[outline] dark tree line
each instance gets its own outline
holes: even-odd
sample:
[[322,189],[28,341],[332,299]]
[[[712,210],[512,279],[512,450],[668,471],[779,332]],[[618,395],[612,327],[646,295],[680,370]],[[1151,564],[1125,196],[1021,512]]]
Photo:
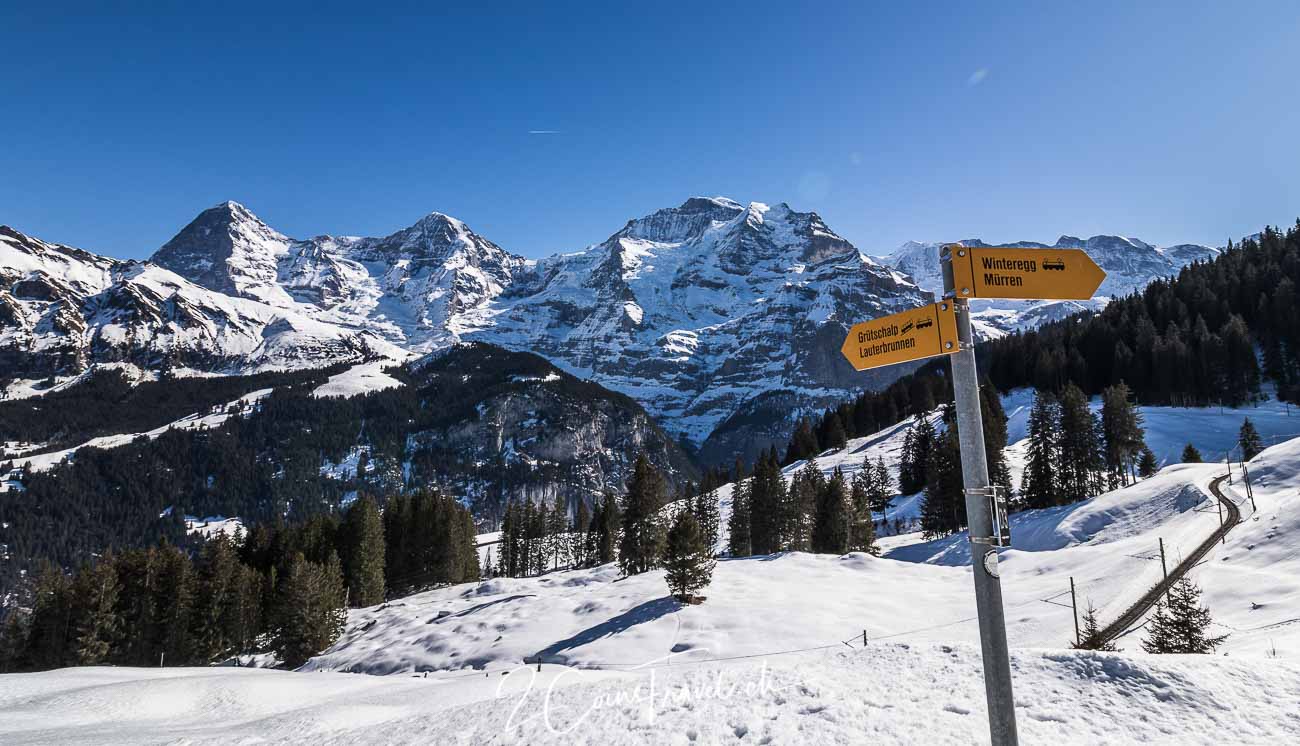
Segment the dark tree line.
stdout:
[[1030,413],[1027,460],[1021,486],[1020,502],[1026,508],[1043,508],[1076,502],[1131,483],[1138,476],[1150,476],[1158,467],[1154,456],[1146,446],[1139,413],[1127,387],[1122,382],[1103,390],[1101,414],[1090,411],[1087,395],[1077,386],[1068,383],[1060,392],[1038,391]]
[[[24,474],[24,500],[0,500],[0,541],[13,561],[0,563],[0,592],[18,582],[23,570],[34,573],[43,558],[70,569],[111,545],[120,548],[150,546],[162,537],[180,547],[186,543],[183,514],[238,516],[250,525],[286,519],[296,522],[336,513],[347,495],[360,492],[383,499],[426,485],[479,485],[471,506],[487,524],[498,521],[505,494],[537,485],[573,485],[570,495],[590,490],[588,464],[483,463],[472,451],[450,438],[418,437],[477,420],[476,402],[526,386],[523,379],[544,377],[554,370],[542,358],[477,346],[446,356],[420,370],[388,369],[408,385],[348,398],[314,398],[312,389],[329,370],[282,380],[298,383],[278,389],[218,427],[169,431],[154,439],[143,438],[112,449],[81,448],[74,460],[45,471]],[[52,418],[76,418],[66,408],[83,405],[88,396],[74,393],[84,385],[111,400],[100,409],[85,405],[99,416],[140,423],[129,410],[166,398],[172,382],[148,384],[148,395],[119,392],[123,381],[114,373],[99,383],[83,383],[36,400]],[[640,411],[632,401],[587,382],[563,376],[546,384],[567,413],[579,402],[596,402],[615,411]],[[231,396],[272,379],[212,379],[221,396],[201,400],[180,395],[181,404],[168,405],[169,421],[210,399]],[[357,466],[322,473],[322,463],[344,464],[355,457]],[[175,382],[182,392],[192,391],[187,378]],[[32,433],[34,417],[17,431]],[[654,455],[663,463],[669,459],[657,447]]]
[[[1214,259],[1185,266],[1176,278],[1157,280],[1139,293],[1112,301],[1103,311],[1077,313],[1062,320],[980,344],[977,348],[978,368],[1000,392],[1025,387],[1055,392],[1072,383],[1090,397],[1121,383],[1128,387],[1135,404],[1187,406],[1240,405],[1259,397],[1262,380],[1274,382],[1280,400],[1300,402],[1300,307],[1297,303],[1297,287],[1300,283],[1300,222],[1284,232],[1272,228],[1228,248]],[[880,392],[868,392],[813,419],[798,421],[782,463],[789,464],[838,444],[838,430],[843,429],[846,438],[863,437],[952,398],[944,373],[946,362],[930,362]]]
[[787,466],[800,460],[813,457],[829,449],[843,448],[848,439],[867,436],[912,416],[931,411],[940,403],[952,399],[950,380],[934,366],[928,366],[921,371],[903,378],[879,392],[870,391],[862,393],[854,400],[825,411],[815,420],[801,418],[797,423],[780,465]]
[[[1258,237],[1230,247],[1212,261],[1189,264],[1176,278],[1154,282],[1140,293],[1116,300],[1099,313],[1078,315],[980,346],[981,367],[1001,390],[1024,386],[1058,391],[1071,381],[1090,396],[1125,381],[1139,403],[1202,406],[1221,403],[1239,406],[1259,395],[1261,377],[1274,381],[1281,399],[1294,402],[1300,383],[1300,308],[1296,301],[1296,286],[1300,281],[1300,223],[1284,233],[1268,227]],[[1257,362],[1256,347],[1261,351],[1262,366]]]
[[[914,444],[910,453],[905,442],[900,474],[919,481],[906,484],[915,492],[923,488],[925,492],[921,507],[921,529],[927,537],[943,536],[964,529],[968,523],[955,408],[946,403],[941,409],[942,432],[937,431],[927,418],[921,418],[913,427],[909,435]],[[1007,438],[1007,419],[996,391],[989,383],[980,386],[981,421],[986,445],[987,468],[991,483],[1009,492],[1011,485],[1010,474],[1004,455]]]
[[869,462],[849,481],[838,467],[827,478],[812,460],[797,471],[787,483],[782,474],[777,453],[775,447],[761,456],[750,475],[746,476],[738,463],[734,475],[728,551],[733,556],[745,556],[786,551],[805,551],[840,554],[851,551],[876,552],[872,511],[887,504],[888,472],[881,475]]
[[589,567],[615,561],[622,516],[619,500],[610,491],[590,510],[584,501],[579,500],[571,518],[567,502],[560,496],[552,507],[527,501],[512,501],[507,507],[502,520],[495,564],[489,568],[496,574],[509,577],[525,577],[539,575],[552,570],[573,567]]
[[191,552],[164,541],[153,546],[107,553],[70,574],[48,562],[35,580],[27,607],[11,606],[6,613],[0,638],[0,668],[6,671],[47,669],[72,665],[204,665],[244,654],[273,652],[284,666],[296,667],[334,643],[344,626],[347,606],[369,606],[383,601],[388,588],[407,590],[478,579],[478,558],[470,515],[455,499],[424,491],[391,501],[382,518],[376,501],[367,496],[354,501],[342,517],[320,515],[297,525],[262,524],[232,538],[220,533]]
[[45,444],[44,450],[56,450],[106,434],[147,431],[195,413],[224,409],[228,403],[257,390],[271,387],[312,389],[349,365],[343,364],[326,368],[285,372],[273,372],[242,376],[176,377],[164,370],[156,381],[132,382],[123,371],[115,369],[96,369],[76,384],[35,397],[0,401],[0,442],[12,441]]

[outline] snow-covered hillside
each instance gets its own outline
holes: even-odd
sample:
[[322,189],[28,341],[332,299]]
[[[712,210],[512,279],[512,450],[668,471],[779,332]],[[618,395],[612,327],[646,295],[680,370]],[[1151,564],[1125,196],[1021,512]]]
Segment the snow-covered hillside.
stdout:
[[[662,570],[621,579],[613,566],[441,588],[350,613],[344,637],[300,671],[84,669],[0,677],[0,729],[7,743],[219,742],[247,736],[286,742],[526,742],[530,743],[795,742],[965,742],[985,739],[984,698],[967,545],[961,536],[925,543],[913,535],[883,539],[884,556],[788,554],[720,560],[703,604],[684,606],[668,598]],[[1212,532],[1220,519],[1207,485],[1225,472],[1222,464],[1174,465],[1132,486],[1074,505],[1014,515],[1013,548],[1001,550],[1000,565],[1022,742],[1080,743],[1279,743],[1300,737],[1293,705],[1300,697],[1300,462],[1300,439],[1270,448],[1250,462],[1257,512],[1235,484],[1245,520],[1191,572],[1220,630],[1232,634],[1217,656],[1149,656],[1137,650],[1142,629],[1119,638],[1120,654],[1066,651],[1074,630],[1068,595],[1073,578],[1081,606],[1094,605],[1105,623],[1159,579],[1158,541],[1163,539],[1171,566]],[[897,448],[897,426],[818,459],[820,468],[855,467],[868,452]],[[1172,418],[1149,417],[1149,438],[1156,444],[1176,438]],[[1205,420],[1183,419],[1178,427],[1212,433],[1209,410],[1193,410]],[[728,513],[729,487],[719,495]]]
[[[522,666],[509,675],[413,678],[237,669],[150,669],[84,668],[0,678],[0,728],[7,744],[303,743],[317,744],[616,744],[979,743],[988,738],[979,652],[975,645],[890,644],[744,660],[613,672]],[[1285,743],[1300,735],[1292,707],[1300,698],[1300,663],[1193,656],[1138,657],[1060,650],[1016,650],[1011,655],[1022,744],[1176,743],[1180,744]]]

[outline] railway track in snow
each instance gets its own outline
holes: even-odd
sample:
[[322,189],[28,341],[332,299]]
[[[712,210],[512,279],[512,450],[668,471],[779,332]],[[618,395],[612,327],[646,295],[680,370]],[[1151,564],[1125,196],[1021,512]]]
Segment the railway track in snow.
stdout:
[[1161,580],[1133,604],[1128,607],[1113,621],[1097,632],[1101,642],[1112,642],[1130,631],[1170,588],[1206,556],[1216,543],[1220,542],[1227,533],[1242,520],[1238,506],[1222,492],[1221,485],[1230,475],[1223,475],[1215,478],[1209,485],[1210,492],[1223,506],[1227,513],[1224,522]]

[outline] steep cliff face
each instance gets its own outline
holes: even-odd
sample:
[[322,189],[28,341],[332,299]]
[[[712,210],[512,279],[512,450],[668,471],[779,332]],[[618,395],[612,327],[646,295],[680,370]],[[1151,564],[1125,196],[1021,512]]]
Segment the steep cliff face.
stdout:
[[673,484],[696,478],[696,471],[688,455],[633,399],[574,377],[533,354],[508,351],[485,343],[460,344],[412,363],[409,386],[421,409],[438,411],[406,436],[405,455],[412,478],[450,486],[456,493],[468,495],[480,514],[491,517],[506,500],[595,500],[606,491],[623,492],[635,456],[644,453]]
[[367,330],[402,348],[425,352],[459,341],[464,315],[502,292],[528,263],[473,232],[461,220],[433,212],[409,227],[379,239],[324,235],[304,240],[293,240],[275,231],[238,203],[228,202],[207,210],[152,256],[152,261],[212,291],[263,301],[277,307],[292,307],[321,321],[354,330]]

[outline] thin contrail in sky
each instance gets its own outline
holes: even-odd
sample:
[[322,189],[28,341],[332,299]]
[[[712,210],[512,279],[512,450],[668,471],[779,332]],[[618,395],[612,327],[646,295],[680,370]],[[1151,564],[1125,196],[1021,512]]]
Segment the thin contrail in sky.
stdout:
[[534,135],[560,134],[560,130],[529,130],[527,134]]

